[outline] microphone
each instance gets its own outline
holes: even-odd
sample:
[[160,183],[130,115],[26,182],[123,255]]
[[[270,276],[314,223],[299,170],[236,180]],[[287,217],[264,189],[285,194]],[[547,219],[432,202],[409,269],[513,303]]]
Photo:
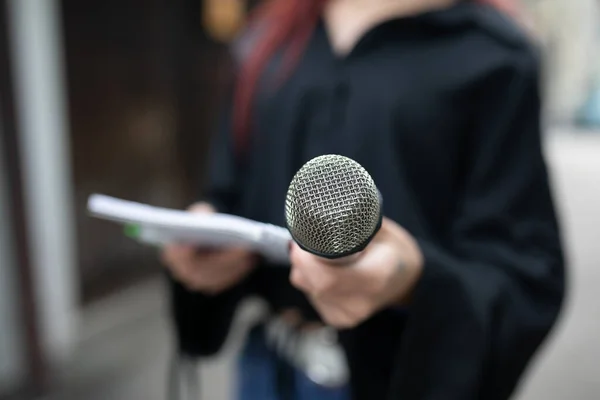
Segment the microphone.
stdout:
[[359,163],[345,156],[329,154],[316,157],[309,161],[296,173],[289,186],[285,204],[286,225],[294,241],[304,250],[314,255],[334,261],[344,263],[364,250],[379,230],[382,222],[382,198],[371,176]]
[[[382,222],[382,198],[371,176],[359,163],[347,157],[330,154],[314,158],[303,165],[293,178],[289,186],[285,203],[285,219],[287,228],[292,238],[303,250],[325,259],[330,263],[337,266],[349,265],[365,249],[379,230]],[[324,327],[311,334],[310,330],[302,336],[291,353],[286,351],[293,365],[297,365],[310,379],[319,384],[334,387],[347,383],[349,378],[349,364],[343,349],[338,340],[337,332],[328,327]]]

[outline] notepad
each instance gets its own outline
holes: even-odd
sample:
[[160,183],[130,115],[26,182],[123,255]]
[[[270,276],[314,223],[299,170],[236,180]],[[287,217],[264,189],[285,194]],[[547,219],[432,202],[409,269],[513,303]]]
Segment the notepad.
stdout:
[[285,228],[223,213],[207,214],[198,214],[179,210],[157,207],[145,204],[120,199],[95,193],[88,198],[88,211],[94,217],[106,220],[123,225],[125,234],[131,238],[145,244],[162,246],[173,243],[189,244],[202,248],[213,248],[244,247],[256,252],[264,257],[274,264],[289,265],[289,245],[291,238],[289,231]]

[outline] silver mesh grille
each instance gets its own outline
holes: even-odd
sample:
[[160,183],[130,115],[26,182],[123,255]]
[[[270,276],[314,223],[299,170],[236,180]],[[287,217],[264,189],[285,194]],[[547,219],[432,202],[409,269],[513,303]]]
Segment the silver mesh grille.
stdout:
[[362,166],[352,159],[338,155],[323,155],[315,158],[305,164],[294,177],[288,189],[285,207],[286,222],[291,234],[300,245],[312,252],[331,257],[346,255],[365,243],[372,235],[377,228],[380,218],[380,202],[378,190],[372,178]]

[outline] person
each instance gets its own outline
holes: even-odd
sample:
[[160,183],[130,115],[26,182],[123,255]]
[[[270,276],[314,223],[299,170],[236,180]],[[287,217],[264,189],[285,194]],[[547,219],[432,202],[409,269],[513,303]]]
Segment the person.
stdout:
[[355,263],[344,268],[333,267],[291,243],[289,268],[272,268],[258,256],[243,249],[209,250],[174,244],[163,249],[172,284],[173,317],[180,351],[194,358],[218,353],[226,338],[239,300],[257,294],[268,302],[271,313],[307,326],[317,324],[336,329],[351,374],[346,391],[311,392],[279,357],[273,369],[260,367],[274,358],[267,348],[264,330],[251,330],[241,361],[239,398],[295,399],[506,400],[513,394],[531,359],[558,319],[566,286],[561,238],[541,144],[539,64],[537,50],[511,14],[515,7],[499,7],[481,2],[450,0],[277,0],[266,3],[255,15],[236,47],[239,65],[211,155],[202,202],[193,207],[194,212],[224,212],[284,227],[285,193],[294,174],[306,161],[323,154],[341,154],[356,160],[371,174],[383,197],[384,220],[380,230]]

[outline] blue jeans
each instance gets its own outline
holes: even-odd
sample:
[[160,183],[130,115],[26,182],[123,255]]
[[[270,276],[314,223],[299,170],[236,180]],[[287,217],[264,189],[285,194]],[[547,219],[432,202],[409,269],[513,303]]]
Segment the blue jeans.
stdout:
[[280,358],[266,345],[262,326],[256,326],[249,334],[238,362],[238,375],[237,400],[350,400],[349,390],[347,387],[337,388],[328,388],[322,387],[312,382],[301,372],[296,370]]

